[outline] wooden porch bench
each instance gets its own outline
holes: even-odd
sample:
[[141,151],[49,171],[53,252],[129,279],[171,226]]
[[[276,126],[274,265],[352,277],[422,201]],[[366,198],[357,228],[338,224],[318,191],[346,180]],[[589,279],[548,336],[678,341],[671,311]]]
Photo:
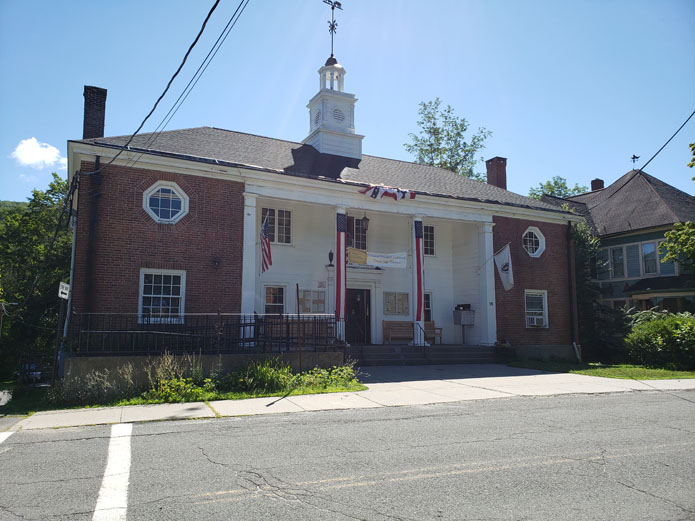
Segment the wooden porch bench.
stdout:
[[409,321],[382,321],[383,338],[383,342],[393,343],[393,339],[412,341],[413,339],[413,323]]
[[434,321],[424,322],[425,338],[426,342],[428,342],[432,344],[436,344],[436,339],[439,338],[439,343],[442,344],[442,327],[436,327]]

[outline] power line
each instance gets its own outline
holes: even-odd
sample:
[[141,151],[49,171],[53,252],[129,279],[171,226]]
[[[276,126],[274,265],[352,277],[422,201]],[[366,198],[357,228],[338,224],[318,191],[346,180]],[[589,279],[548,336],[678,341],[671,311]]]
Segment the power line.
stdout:
[[[666,142],[659,149],[640,169],[634,172],[630,180],[640,173],[644,173],[643,170],[652,160],[658,156],[658,155],[671,141],[689,121],[695,114],[695,109],[688,117],[684,122]],[[623,187],[627,185],[626,181],[622,186],[609,195],[606,199],[600,199],[597,203],[590,207],[588,207],[588,210],[591,210],[608,199],[612,197],[620,191]]]
[[[172,106],[143,146],[144,150],[152,146],[159,136],[165,129],[195,87],[207,68],[215,57],[246,8],[250,0],[241,0],[239,4],[208,53],[188,83]],[[138,162],[145,152],[141,152],[139,156],[131,160],[126,166],[131,167]]]
[[643,171],[643,170],[670,142],[673,139],[695,114],[695,109],[678,129],[654,155],[638,170],[638,173]]
[[176,78],[186,62],[188,57],[200,38],[206,26],[208,21],[220,2],[220,0],[216,0],[214,4],[208,13],[195,39],[189,47],[180,65],[167,84],[167,86],[159,97],[150,111],[141,123],[137,129],[130,137],[122,148],[107,164],[92,172],[83,172],[82,175],[90,175],[95,174],[112,164],[129,145],[156,109],[158,105],[168,91],[175,78]]

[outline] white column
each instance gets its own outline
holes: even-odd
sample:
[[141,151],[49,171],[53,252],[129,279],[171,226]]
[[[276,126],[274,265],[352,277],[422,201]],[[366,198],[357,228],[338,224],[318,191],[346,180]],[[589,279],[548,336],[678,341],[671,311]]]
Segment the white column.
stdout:
[[259,232],[257,225],[257,220],[256,203],[257,195],[250,193],[244,193],[244,208],[242,265],[241,312],[246,315],[253,317],[255,309],[256,295],[256,280],[259,264],[257,261],[257,236]]
[[[412,345],[422,346],[429,345],[425,342],[424,333],[424,253],[423,251],[424,243],[422,235],[423,231],[422,226],[422,216],[414,216],[412,223],[411,238],[412,260],[412,278],[413,284],[412,289],[413,335],[413,340]],[[416,230],[418,227],[420,231],[420,239],[416,235]],[[420,315],[418,318],[418,306],[420,307]],[[419,241],[419,251],[418,248],[418,239]]]
[[335,274],[336,336],[339,341],[345,341],[345,324],[346,284],[347,273],[346,252],[347,247],[346,238],[346,229],[347,223],[346,208],[337,206],[336,211],[335,255]]
[[480,325],[481,331],[480,344],[485,345],[494,345],[497,339],[496,322],[495,285],[495,271],[493,255],[494,251],[493,246],[493,223],[484,223],[480,226],[479,237],[480,267],[480,302],[479,309],[476,313],[476,323]]

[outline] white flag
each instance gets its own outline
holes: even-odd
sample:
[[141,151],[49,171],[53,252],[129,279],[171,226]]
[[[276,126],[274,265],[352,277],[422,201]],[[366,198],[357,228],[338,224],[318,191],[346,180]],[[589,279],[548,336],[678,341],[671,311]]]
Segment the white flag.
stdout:
[[509,244],[508,244],[494,256],[495,263],[502,283],[505,290],[510,290],[514,285],[513,275]]

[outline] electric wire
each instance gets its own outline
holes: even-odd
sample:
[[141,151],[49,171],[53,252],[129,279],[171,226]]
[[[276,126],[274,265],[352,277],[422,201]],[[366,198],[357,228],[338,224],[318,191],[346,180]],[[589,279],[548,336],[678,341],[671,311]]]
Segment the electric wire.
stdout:
[[105,168],[112,164],[130,144],[156,109],[158,105],[170,88],[174,80],[178,75],[186,62],[190,54],[200,38],[211,16],[219,4],[220,0],[216,0],[214,4],[208,13],[196,37],[189,47],[182,60],[179,66],[167,84],[164,90],[155,103],[151,110],[143,120],[137,129],[130,137],[117,154],[105,165],[94,171],[80,173],[83,175],[92,175],[100,172]]
[[[190,80],[177,99],[143,146],[146,150],[153,145],[161,134],[166,128],[192,91],[224,43],[246,8],[250,0],[241,0],[239,4],[208,53]],[[146,152],[144,151],[130,161],[125,167],[132,167],[139,161]]]
[[634,171],[633,175],[621,186],[607,197],[605,199],[600,197],[598,202],[592,206],[588,207],[588,210],[591,210],[600,204],[601,204],[612,197],[620,191],[623,187],[627,185],[630,180],[640,173],[644,173],[643,170],[652,160],[658,156],[660,152],[664,149],[689,121],[695,114],[695,109],[683,123],[674,133],[645,164],[636,171]]

